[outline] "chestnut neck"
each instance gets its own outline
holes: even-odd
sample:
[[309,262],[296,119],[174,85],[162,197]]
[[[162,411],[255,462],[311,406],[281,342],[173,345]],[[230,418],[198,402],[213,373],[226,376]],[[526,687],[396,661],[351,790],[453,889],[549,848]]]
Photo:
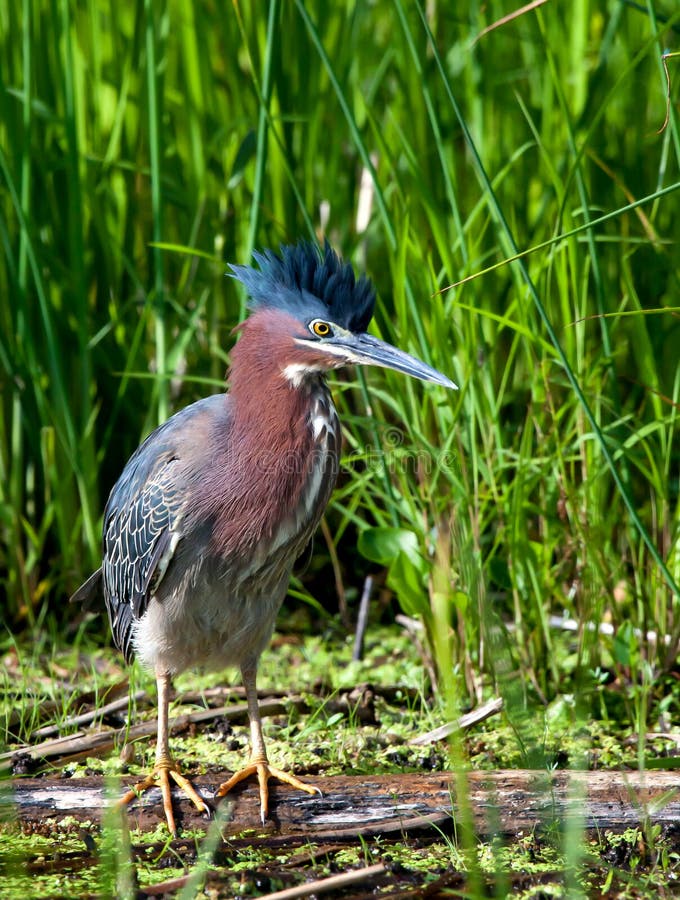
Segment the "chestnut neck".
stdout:
[[232,353],[232,363],[228,379],[230,412],[229,426],[210,484],[211,504],[217,513],[213,540],[218,552],[226,554],[257,545],[263,538],[270,539],[300,505],[318,458],[312,417],[320,401],[329,414],[334,414],[331,399],[321,371],[294,382],[283,372],[289,364],[304,361],[304,350],[295,344],[293,326],[304,336],[303,326],[285,314],[268,310],[251,316],[241,328],[241,336]]

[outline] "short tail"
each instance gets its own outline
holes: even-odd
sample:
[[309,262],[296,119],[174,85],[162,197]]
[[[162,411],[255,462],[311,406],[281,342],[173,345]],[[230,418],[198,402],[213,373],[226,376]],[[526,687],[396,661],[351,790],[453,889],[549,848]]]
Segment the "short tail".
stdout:
[[90,608],[94,605],[103,606],[102,568],[99,568],[78,588],[70,598],[70,603],[78,603],[86,610]]

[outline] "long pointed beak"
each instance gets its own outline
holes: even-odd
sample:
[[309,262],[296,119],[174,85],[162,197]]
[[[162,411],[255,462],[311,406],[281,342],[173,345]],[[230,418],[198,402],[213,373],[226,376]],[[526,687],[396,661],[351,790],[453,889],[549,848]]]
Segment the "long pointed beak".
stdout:
[[435,383],[444,387],[457,390],[457,385],[446,376],[415,357],[367,333],[362,333],[332,338],[328,343],[342,349],[349,362],[362,365],[374,365],[398,371],[427,382]]

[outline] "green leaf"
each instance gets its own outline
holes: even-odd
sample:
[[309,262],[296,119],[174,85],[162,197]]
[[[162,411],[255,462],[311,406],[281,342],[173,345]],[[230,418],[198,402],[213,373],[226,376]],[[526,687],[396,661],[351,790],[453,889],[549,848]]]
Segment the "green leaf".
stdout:
[[255,132],[251,129],[246,135],[239,148],[235,157],[227,187],[230,191],[236,188],[241,181],[246,167],[250,161],[254,158],[257,148],[257,141]]
[[613,646],[613,654],[616,662],[623,666],[627,666],[631,664],[631,659],[634,643],[633,625],[629,622],[625,622],[617,631],[614,637]]
[[392,527],[375,527],[364,530],[359,536],[358,545],[359,552],[366,558],[382,565],[391,565],[400,553],[404,553],[412,562],[416,566],[422,565],[422,558],[419,552],[418,538],[414,532],[407,529]]
[[406,552],[399,552],[389,568],[386,581],[389,588],[395,592],[403,612],[407,615],[427,619],[430,611],[428,594],[424,582],[424,561],[419,557],[420,566],[412,560]]

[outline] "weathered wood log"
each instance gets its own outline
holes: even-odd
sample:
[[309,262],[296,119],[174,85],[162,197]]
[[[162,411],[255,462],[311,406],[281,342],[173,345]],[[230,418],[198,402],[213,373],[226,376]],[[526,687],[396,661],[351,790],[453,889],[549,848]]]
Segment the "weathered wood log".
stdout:
[[[373,835],[406,832],[449,823],[457,817],[455,778],[451,773],[364,776],[331,776],[315,780],[324,795],[312,797],[271,781],[271,820],[263,830],[259,824],[259,795],[253,783],[238,786],[222,804],[227,804],[223,833],[228,837],[253,829],[291,840],[335,841]],[[680,773],[653,771],[645,773],[613,771],[581,772],[547,772],[507,770],[491,772],[474,772],[467,774],[470,805],[477,834],[515,834],[560,821],[582,822],[585,828],[620,830],[645,823],[680,824]],[[82,820],[100,818],[107,802],[102,777],[16,779],[3,799],[12,801],[18,821],[28,823],[69,816]],[[154,829],[162,816],[159,791],[152,789],[127,809],[131,827]],[[175,806],[179,827],[206,827],[206,821],[182,795],[175,791]],[[227,773],[196,777],[194,782],[208,800]],[[135,782],[128,777],[121,780],[126,787]]]

